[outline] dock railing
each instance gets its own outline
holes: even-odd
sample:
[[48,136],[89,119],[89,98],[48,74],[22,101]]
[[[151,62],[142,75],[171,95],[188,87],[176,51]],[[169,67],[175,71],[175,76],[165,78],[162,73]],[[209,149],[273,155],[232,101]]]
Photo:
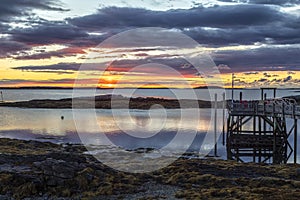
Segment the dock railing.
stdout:
[[294,99],[288,99],[282,98],[280,99],[256,100],[252,101],[237,101],[229,102],[228,109],[230,114],[235,115],[263,115],[267,116],[282,115],[289,118],[300,118],[300,105],[297,105]]

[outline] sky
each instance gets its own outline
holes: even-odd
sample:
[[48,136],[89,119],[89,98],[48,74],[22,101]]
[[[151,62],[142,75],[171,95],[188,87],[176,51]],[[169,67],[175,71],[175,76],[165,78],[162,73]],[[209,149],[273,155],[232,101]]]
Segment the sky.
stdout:
[[[77,0],[2,0],[0,6],[0,87],[48,86],[73,87],[75,82],[77,87],[101,87],[106,88],[121,87],[188,87],[198,87],[209,85],[231,87],[231,74],[235,73],[235,87],[256,88],[261,87],[300,88],[300,10],[300,0],[169,0],[165,1],[153,0],[91,0],[87,1]],[[186,55],[196,58],[206,56],[209,61],[196,64],[189,62]],[[187,45],[183,35],[187,36],[197,43],[197,45]],[[209,72],[200,70],[210,68]],[[164,29],[154,29],[159,27]]]

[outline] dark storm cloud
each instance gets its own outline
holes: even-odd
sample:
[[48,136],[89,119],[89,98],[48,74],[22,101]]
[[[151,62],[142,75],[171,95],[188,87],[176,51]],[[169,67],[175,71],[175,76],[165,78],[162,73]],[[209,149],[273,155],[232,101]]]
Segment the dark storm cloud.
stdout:
[[268,78],[271,77],[272,77],[272,76],[265,72],[264,74],[263,72],[264,77]]
[[[52,0],[21,0],[23,1],[17,0],[2,0],[0,6],[0,28],[1,34],[5,34],[5,36],[0,37],[0,57],[5,57],[15,53],[19,51],[29,50],[31,48],[22,41],[15,40],[14,36],[14,32],[12,32],[13,28],[9,24],[10,22],[19,23],[23,23],[24,25],[31,26],[37,23],[43,24],[46,21],[37,17],[33,12],[33,10],[60,11],[68,11],[62,8],[60,1]],[[22,21],[20,17],[23,17]],[[19,30],[16,27],[15,30]]]
[[[67,19],[61,22],[55,21],[49,21],[32,16],[26,18],[24,22],[26,25],[33,24],[27,28],[8,28],[0,21],[0,30],[10,36],[0,39],[0,56],[4,57],[8,55],[13,58],[18,59],[45,59],[55,57],[68,57],[77,54],[84,54],[81,50],[72,52],[58,50],[58,51],[28,53],[24,52],[32,47],[40,45],[61,44],[73,49],[77,47],[83,49],[96,46],[108,37],[125,30],[142,27],[158,27],[171,28],[175,30],[180,31],[190,36],[201,44],[207,46],[218,46],[260,44],[270,45],[270,48],[262,48],[253,50],[235,51],[224,51],[216,52],[214,58],[217,64],[227,65],[235,71],[246,71],[250,69],[255,71],[268,70],[298,70],[300,63],[299,58],[299,48],[294,47],[282,48],[271,48],[271,44],[300,44],[300,19],[296,16],[284,13],[279,8],[279,6],[269,6],[270,4],[283,5],[299,3],[299,1],[284,0],[279,2],[278,0],[272,1],[264,0],[249,0],[250,4],[236,4],[225,6],[204,7],[200,6],[189,9],[181,9],[162,11],[156,11],[139,8],[111,7],[100,9],[97,13],[85,16]],[[10,1],[6,0],[11,7],[0,5],[0,16],[4,19],[11,19],[11,16],[20,16],[23,11],[29,11],[36,8],[50,10],[62,9],[51,0],[40,1],[28,0],[19,5],[15,5],[16,0]],[[46,66],[42,69],[29,69],[30,66],[25,66],[22,70],[64,70],[70,66],[55,66],[49,68]],[[181,67],[176,61],[160,61],[174,67]],[[101,35],[89,34],[91,32],[103,33]],[[71,66],[68,70],[74,70]],[[18,13],[13,15],[14,11]],[[118,63],[119,66],[123,63]]]
[[[106,69],[109,71],[115,71],[126,72],[132,70],[136,72],[134,68],[135,67],[143,65],[146,66],[139,72],[151,73],[157,73],[157,71],[155,72],[155,71],[151,69],[151,66],[155,67],[159,65],[163,65],[166,67],[170,67],[174,69],[182,74],[193,74],[197,73],[197,71],[194,66],[193,66],[184,59],[182,58],[169,58],[165,57],[161,58],[152,57],[154,58],[148,57],[150,58],[140,59],[134,59],[136,60],[130,59],[118,60],[111,63],[109,67]],[[163,69],[159,72],[163,73]]]
[[300,62],[300,55],[299,48],[294,47],[286,48],[280,47],[282,48],[259,48],[250,50],[236,51],[222,51],[216,52],[214,56],[214,60],[217,64],[220,63],[225,64],[231,67],[235,71],[247,71],[252,70],[250,71],[277,70],[299,70]]
[[31,65],[27,66],[13,67],[12,69],[25,71],[38,72],[48,72],[56,73],[65,72],[70,73],[75,72],[79,70],[84,71],[101,71],[105,70],[106,67],[105,66],[106,63],[83,63],[85,64],[79,63],[74,63],[76,62],[72,63],[60,63],[49,65]]
[[77,26],[90,29],[100,29],[108,27],[112,28],[116,27],[120,28],[127,27],[151,27],[180,28],[195,27],[199,26],[218,27],[246,26],[251,25],[261,25],[280,20],[286,16],[277,10],[270,7],[259,5],[233,5],[231,6],[218,6],[206,8],[202,7],[198,7],[185,10],[181,9],[164,11],[155,11],[138,8],[128,8],[110,7],[99,10],[98,13],[78,18],[69,19],[69,22]]
[[257,71],[253,72],[252,71],[243,73],[245,75],[256,75],[260,73]]
[[300,0],[217,0],[220,2],[225,2],[242,3],[259,4],[276,5],[286,6],[299,4],[300,2]]
[[40,73],[47,73],[60,75],[65,74],[73,74],[76,72],[68,71],[56,71],[46,70],[42,70],[38,71],[40,70],[36,70],[33,72]]
[[[22,29],[19,28],[8,31],[12,36],[12,40],[25,43],[31,45],[54,44],[68,44],[76,46],[90,47],[98,44],[107,38],[119,32],[133,28],[144,27],[156,27],[175,28],[181,30],[188,35],[202,44],[217,45],[252,44],[256,42],[287,43],[296,43],[300,42],[300,31],[298,20],[271,7],[262,5],[234,5],[230,6],[218,6],[206,8],[200,6],[195,8],[163,11],[155,11],[137,8],[128,8],[110,7],[101,9],[95,14],[75,18],[66,20],[70,23],[64,22],[51,22],[40,19],[28,19],[27,23],[34,22],[38,24],[30,28]],[[92,35],[88,35],[86,31],[99,31],[104,34],[99,36]],[[207,27],[218,28],[214,30],[202,28]]]
[[[217,66],[226,66],[227,72],[229,69],[234,72],[245,72],[245,75],[254,74],[253,72],[247,73],[247,71],[255,71],[255,75],[260,71],[272,71],[299,70],[300,62],[300,54],[298,48],[282,48],[259,48],[250,50],[236,51],[219,51],[214,53],[213,58]],[[161,58],[157,57],[148,57],[141,59],[128,59],[118,60],[111,63],[107,70],[114,72],[126,72],[137,66],[152,63],[157,63],[172,67],[172,68],[185,74],[195,74],[196,72],[195,68],[187,63],[184,59],[168,57],[165,56]],[[12,68],[17,70],[34,71],[48,70],[55,71],[60,71],[64,70],[69,71],[78,71],[81,64],[75,63],[61,63],[53,65],[31,66],[23,66]],[[91,64],[80,69],[85,71],[104,70],[107,63],[100,63],[96,64]],[[265,73],[265,77],[269,77],[269,74]]]
[[282,80],[284,81],[282,82],[287,82],[291,80],[292,80],[292,76],[288,76]]
[[289,44],[300,43],[300,28],[299,23],[300,19],[296,16],[281,12],[278,8],[263,5],[243,4],[241,5],[219,6],[206,8],[202,7],[198,7],[184,10],[182,9],[163,11],[154,11],[138,8],[124,8],[114,7],[104,8],[100,10],[95,14],[69,19],[67,20],[72,24],[90,31],[99,30],[106,32],[111,32],[115,33],[133,28],[144,27],[155,27],[174,28],[182,31],[203,45],[216,45],[221,46],[230,45],[262,43],[273,44]]
[[119,72],[127,72],[134,69],[133,68],[137,66],[149,64],[151,65],[147,66],[142,69],[137,69],[143,72],[148,73],[153,73],[154,71],[148,66],[154,66],[154,67],[158,64],[167,66],[175,69],[183,74],[193,74],[197,72],[197,70],[183,59],[178,58],[174,59],[168,58],[153,58],[151,59],[127,59],[119,60],[112,62],[107,68],[106,65],[108,63],[91,63],[82,65],[81,63],[60,63],[51,65],[29,66],[25,66],[15,67],[11,69],[26,71],[42,72],[49,71],[55,72],[68,71],[79,71],[77,70],[86,71],[102,71]]
[[29,82],[27,80],[19,79],[1,79],[0,81],[0,85],[5,84],[16,84]]
[[[58,83],[65,84],[70,83],[68,84],[73,84],[75,80],[73,79],[52,79],[44,81],[35,80],[31,79],[30,80],[18,79],[3,79],[1,80],[0,81],[0,85],[16,85],[21,84],[19,85],[34,84],[49,84]],[[81,80],[84,81],[85,81],[85,79]],[[81,81],[80,79],[79,81]]]
[[54,0],[5,0],[1,0],[0,9],[0,21],[4,20],[5,21],[10,19],[6,18],[7,17],[14,17],[23,15],[28,14],[27,12],[32,10],[35,9],[49,10],[58,11],[66,11],[68,10],[62,8],[58,1]]
[[89,35],[85,32],[85,31],[73,26],[66,24],[62,24],[58,23],[60,24],[55,24],[49,25],[43,26],[45,25],[30,28],[20,29],[15,30],[11,31],[12,37],[13,40],[16,41],[21,42],[32,45],[58,44],[65,44],[70,42],[71,41],[86,37]]
[[263,73],[264,77],[269,78],[274,77],[278,77],[278,75],[276,74],[269,74],[266,72]]
[[18,51],[24,50],[28,50],[29,48],[28,46],[22,43],[18,42],[3,38],[0,38],[0,58],[6,57],[7,56],[11,53]]
[[298,79],[296,79],[291,76],[287,76],[283,78],[272,78],[274,79],[260,78],[255,80],[251,82],[247,82],[239,80],[235,80],[236,83],[235,84],[240,86],[244,86],[247,85],[252,87],[269,86],[282,86],[284,87],[288,85],[291,86],[295,87],[299,86],[300,80]]
[[81,64],[79,63],[60,63],[51,65],[31,66],[25,66],[12,68],[14,69],[28,71],[34,71],[49,70],[53,70],[55,71],[60,70],[73,71],[77,71],[80,67]]
[[257,82],[265,82],[269,80],[265,78],[264,78],[259,79]]
[[288,71],[288,74],[291,75],[296,74],[296,73],[292,71]]
[[253,26],[236,28],[216,29],[207,29],[199,27],[194,28],[182,31],[191,37],[201,44],[208,45],[219,45],[223,46],[228,45],[247,45],[257,43],[257,42],[269,44],[295,44],[300,43],[300,28],[293,27],[289,27],[285,24],[276,22],[276,23],[270,25],[260,26]]
[[30,55],[19,55],[9,56],[17,60],[34,60],[47,59],[55,57],[58,58],[63,58],[69,56],[74,56],[77,54],[62,53],[64,52],[58,51],[50,51],[52,52],[47,52],[34,54]]

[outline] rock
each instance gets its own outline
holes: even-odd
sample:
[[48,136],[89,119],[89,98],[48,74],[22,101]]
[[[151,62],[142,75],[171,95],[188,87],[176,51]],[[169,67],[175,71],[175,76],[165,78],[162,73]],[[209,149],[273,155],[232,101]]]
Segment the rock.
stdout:
[[296,176],[299,177],[300,177],[300,168],[297,168],[296,171]]
[[49,180],[47,180],[46,184],[49,186],[56,186],[57,185],[57,181],[53,178],[49,178]]
[[38,168],[39,169],[43,172],[43,174],[50,176],[54,176],[60,178],[66,179],[70,179],[74,178],[75,174],[75,169],[79,166],[78,163],[69,163],[62,160],[57,160],[50,158],[49,158],[44,161],[40,162],[35,162],[33,163],[34,167]]
[[38,168],[38,169],[41,168],[41,164],[43,163],[39,162],[33,162],[33,167]]
[[14,172],[18,173],[23,172],[27,172],[31,171],[31,168],[27,166],[14,166],[10,164],[2,164],[4,165],[0,165],[0,172]]

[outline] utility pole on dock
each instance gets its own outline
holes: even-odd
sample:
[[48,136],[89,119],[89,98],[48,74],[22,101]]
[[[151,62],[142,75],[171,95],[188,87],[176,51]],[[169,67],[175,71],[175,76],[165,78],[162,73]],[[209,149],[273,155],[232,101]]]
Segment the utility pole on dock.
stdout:
[[234,96],[234,73],[232,73],[232,96],[231,94],[232,98],[232,102],[233,104]]

